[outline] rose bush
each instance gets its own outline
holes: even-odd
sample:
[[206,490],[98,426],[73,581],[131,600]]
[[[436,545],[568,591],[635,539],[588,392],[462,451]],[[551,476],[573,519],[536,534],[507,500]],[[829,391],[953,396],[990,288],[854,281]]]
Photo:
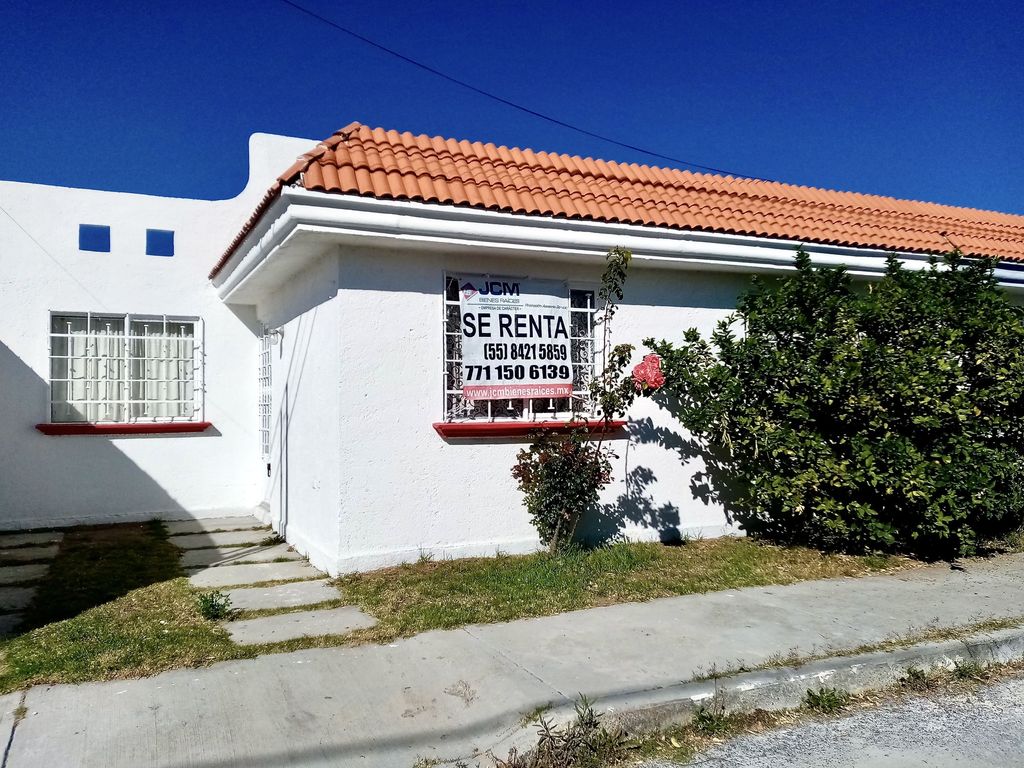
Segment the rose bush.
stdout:
[[[615,248],[608,253],[598,297],[603,305],[596,323],[601,332],[601,356],[602,366],[589,384],[590,400],[588,412],[578,412],[581,403],[574,397],[572,420],[580,425],[565,432],[546,432],[535,435],[531,446],[518,452],[512,472],[541,541],[554,553],[562,549],[571,541],[582,516],[597,503],[600,492],[612,479],[611,460],[617,457],[604,441],[611,421],[623,415],[635,396],[634,378],[623,375],[635,349],[629,345],[611,346],[611,321],[623,296],[623,288],[631,255],[627,249]],[[647,383],[657,381],[657,376],[650,373],[644,368]]]

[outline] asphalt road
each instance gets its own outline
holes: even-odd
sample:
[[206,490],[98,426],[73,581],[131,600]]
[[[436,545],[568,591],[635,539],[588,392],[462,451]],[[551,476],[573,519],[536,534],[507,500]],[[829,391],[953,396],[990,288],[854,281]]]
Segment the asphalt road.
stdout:
[[[1024,765],[1024,676],[989,686],[971,694],[914,698],[836,719],[804,724],[796,727],[740,738],[705,753],[688,765],[701,768],[935,768],[957,767],[988,768],[1013,768]],[[669,768],[670,763],[647,763],[644,768]]]

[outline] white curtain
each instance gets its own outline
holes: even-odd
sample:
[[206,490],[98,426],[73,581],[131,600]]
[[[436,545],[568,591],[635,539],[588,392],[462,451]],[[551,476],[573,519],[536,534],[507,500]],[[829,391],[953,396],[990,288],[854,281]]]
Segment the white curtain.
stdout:
[[124,317],[54,316],[52,321],[51,360],[52,417],[54,421],[78,421],[95,422],[124,420],[125,382]]
[[191,418],[194,412],[194,323],[167,321],[138,321],[131,322],[129,349],[132,363],[132,417],[164,419],[175,418]]
[[195,414],[195,324],[189,321],[131,320],[126,331],[125,316],[92,316],[54,315],[51,328],[51,419],[56,422],[120,422],[139,419],[190,419]]

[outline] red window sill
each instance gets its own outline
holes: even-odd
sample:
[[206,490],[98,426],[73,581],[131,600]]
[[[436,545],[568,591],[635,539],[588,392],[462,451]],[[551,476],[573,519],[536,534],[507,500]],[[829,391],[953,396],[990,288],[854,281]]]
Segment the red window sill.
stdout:
[[36,429],[47,435],[117,435],[148,434],[194,433],[203,432],[213,425],[209,422],[167,422],[165,423],[42,423],[36,425]]
[[617,420],[606,423],[602,421],[586,422],[547,421],[537,422],[464,422],[460,423],[442,422],[432,424],[435,430],[443,438],[515,437],[528,436],[539,431],[563,432],[580,427],[586,427],[591,434],[618,432],[626,426],[627,422],[623,420]]

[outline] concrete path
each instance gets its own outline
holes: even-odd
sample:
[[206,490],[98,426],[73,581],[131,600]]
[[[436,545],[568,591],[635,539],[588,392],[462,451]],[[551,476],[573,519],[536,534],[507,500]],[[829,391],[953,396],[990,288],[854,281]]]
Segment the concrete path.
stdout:
[[228,590],[226,593],[231,600],[232,609],[243,611],[290,608],[313,605],[339,599],[342,595],[328,580],[320,580],[293,582],[269,587],[255,587]]
[[301,560],[302,556],[286,544],[277,544],[268,546],[220,547],[187,550],[183,552],[180,559],[183,567],[187,569],[257,562],[269,562],[281,560]]
[[[286,543],[262,544],[274,534],[253,517],[187,521],[168,528],[170,541],[181,549],[181,564],[190,574],[189,579],[194,587],[215,589],[284,581],[289,583],[266,587],[254,586],[227,591],[235,617],[222,623],[233,641],[241,645],[259,645],[309,637],[344,634],[356,629],[375,625],[376,620],[353,606],[316,609],[317,605],[339,600],[342,594],[322,577],[326,575],[312,567]],[[238,612],[277,611],[283,610],[288,612],[237,618]]]
[[0,562],[27,562],[50,561],[57,553],[59,547],[56,544],[37,546],[33,545],[14,548],[9,548],[0,550]]
[[761,663],[794,650],[809,654],[852,648],[930,626],[958,626],[986,619],[1024,617],[1024,556],[1013,555],[969,564],[964,572],[941,565],[889,576],[834,580],[697,595],[595,609],[551,617],[425,634],[389,645],[310,650],[218,664],[199,670],[178,670],[142,680],[33,688],[26,695],[27,715],[15,730],[5,768],[51,768],[58,765],[112,768],[143,766],[204,768],[349,765],[409,768],[417,758],[447,759],[490,747],[503,750],[512,738],[524,739],[520,718],[540,706],[568,704],[582,691],[602,709],[629,707],[631,696],[644,697],[710,671]]
[[0,637],[14,633],[22,625],[23,609],[29,606],[35,595],[37,582],[46,575],[52,561],[57,554],[64,533],[56,532],[36,532],[4,534],[0,535]]
[[302,560],[290,562],[245,564],[218,566],[194,571],[189,580],[194,586],[204,588],[216,588],[260,583],[265,582],[305,579],[320,579],[325,575]]
[[336,608],[323,610],[310,610],[278,614],[246,620],[230,621],[224,625],[233,641],[241,645],[252,645],[278,642],[303,637],[313,637],[327,635],[343,635],[356,629],[371,627],[377,622],[354,606],[344,606]]
[[0,534],[0,548],[5,548],[18,547],[26,545],[32,545],[56,543],[60,542],[64,536],[63,532],[55,531],[46,531],[42,532],[18,533],[10,533]]
[[274,537],[273,532],[267,529],[257,529],[253,530],[243,530],[186,534],[170,536],[171,542],[181,549],[196,549],[216,547],[237,547],[259,545],[265,541]]
[[209,532],[245,530],[260,528],[270,533],[267,526],[252,516],[240,516],[213,518],[165,521],[164,525],[169,535],[190,534]]

